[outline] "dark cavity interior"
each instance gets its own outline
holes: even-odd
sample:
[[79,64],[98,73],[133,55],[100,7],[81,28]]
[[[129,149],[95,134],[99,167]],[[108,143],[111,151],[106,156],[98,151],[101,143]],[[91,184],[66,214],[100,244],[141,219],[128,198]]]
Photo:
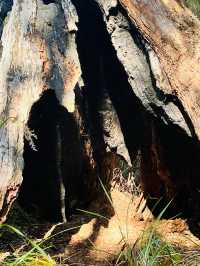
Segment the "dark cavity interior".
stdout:
[[53,0],[42,0],[45,5],[52,4],[50,3],[55,3],[57,1]]
[[40,99],[32,107],[28,124],[29,129],[32,130],[37,137],[34,141],[36,151],[31,147],[30,142],[25,139],[24,158],[25,167],[23,174],[23,182],[19,196],[19,201],[22,206],[29,211],[34,212],[40,217],[52,221],[63,221],[62,212],[64,211],[67,218],[71,215],[72,210],[78,203],[82,194],[83,187],[81,178],[82,166],[82,157],[80,139],[78,128],[72,114],[59,104],[57,99],[53,90],[49,90],[44,92]]
[[[108,94],[117,112],[126,144],[133,164],[140,156],[141,164],[141,180],[149,205],[153,211],[156,204],[157,208],[155,214],[159,214],[172,199],[172,202],[165,213],[173,216],[181,213],[186,217],[194,217],[199,215],[199,198],[200,184],[199,180],[200,165],[199,161],[200,155],[200,146],[196,140],[188,137],[180,128],[170,124],[166,125],[159,118],[154,118],[145,110],[129,85],[126,73],[118,59],[105,26],[102,15],[96,2],[91,0],[86,1],[72,0],[77,10],[79,18],[77,37],[77,46],[84,80],[83,97],[88,106],[88,116],[85,122],[92,136],[94,156],[100,168],[102,159],[105,153],[105,144],[103,138],[103,127],[100,112],[105,95]],[[83,181],[81,177],[83,171],[80,138],[76,124],[72,114],[68,113],[66,109],[60,106],[53,91],[46,91],[32,108],[28,125],[39,138],[35,141],[38,152],[33,151],[26,139],[24,157],[25,161],[24,178],[20,196],[20,201],[23,206],[37,210],[45,218],[55,220],[62,220],[60,209],[62,209],[60,175],[64,181],[66,195],[70,195],[65,200],[65,204],[70,213],[72,202],[79,202],[84,193]],[[58,153],[58,124],[60,129],[62,148]],[[161,205],[156,203],[160,200]]]

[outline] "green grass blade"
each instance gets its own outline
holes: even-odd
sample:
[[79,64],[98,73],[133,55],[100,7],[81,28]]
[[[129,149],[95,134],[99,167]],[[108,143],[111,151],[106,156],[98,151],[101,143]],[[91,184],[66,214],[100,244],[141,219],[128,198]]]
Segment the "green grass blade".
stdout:
[[104,185],[101,179],[99,177],[99,181],[102,188],[107,198],[111,205],[112,207],[113,205],[113,203],[111,198]]
[[104,219],[108,221],[110,220],[106,217],[98,213],[93,212],[80,209],[77,209],[77,210],[86,214],[87,214],[100,218]]

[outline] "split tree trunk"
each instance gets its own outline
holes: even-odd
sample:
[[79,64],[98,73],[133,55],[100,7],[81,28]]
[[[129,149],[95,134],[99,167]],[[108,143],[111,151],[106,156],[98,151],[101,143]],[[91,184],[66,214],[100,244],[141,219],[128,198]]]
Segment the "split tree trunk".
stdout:
[[[2,123],[0,130],[0,152],[1,156],[0,173],[0,216],[1,222],[5,221],[8,212],[17,195],[23,179],[28,179],[30,174],[27,170],[23,172],[25,162],[30,159],[24,151],[24,140],[37,151],[31,151],[40,154],[42,160],[40,142],[34,139],[34,123],[30,122],[35,104],[40,103],[43,98],[48,104],[33,118],[37,125],[37,117],[43,116],[44,121],[54,119],[56,148],[49,152],[55,153],[54,160],[56,169],[51,180],[64,180],[65,198],[67,194],[67,181],[74,194],[81,192],[73,191],[73,175],[77,178],[82,177],[88,197],[87,201],[94,197],[98,175],[107,183],[119,177],[126,178],[133,176],[132,182],[141,182],[146,195],[170,198],[187,190],[185,205],[197,201],[199,184],[198,180],[200,152],[199,140],[200,134],[199,118],[200,112],[199,104],[200,68],[200,22],[182,3],[174,0],[163,1],[151,0],[147,1],[121,0],[90,0],[86,1],[72,0],[51,1],[33,0],[16,0],[14,1],[0,1],[0,33],[2,28],[0,67],[0,116]],[[69,126],[65,116],[60,116],[61,111],[66,114],[77,126],[78,132],[76,145],[67,134]],[[50,90],[54,91],[58,101],[58,115],[47,110],[53,105],[48,105],[49,97],[43,96]],[[80,170],[72,174],[72,160],[75,168]],[[71,152],[80,143],[79,152]],[[63,203],[67,209],[67,201],[63,202],[61,195],[60,208]],[[39,134],[43,121],[37,129]],[[48,197],[44,191],[43,198]],[[128,174],[123,172],[128,168]],[[44,131],[47,136],[49,131]],[[71,201],[75,198],[71,195]]]

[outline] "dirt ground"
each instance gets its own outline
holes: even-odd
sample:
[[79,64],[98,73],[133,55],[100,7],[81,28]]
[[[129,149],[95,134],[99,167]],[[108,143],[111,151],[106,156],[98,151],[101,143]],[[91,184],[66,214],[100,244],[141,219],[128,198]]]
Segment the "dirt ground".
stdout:
[[[117,189],[113,189],[111,193],[112,201],[112,206],[109,202],[106,204],[94,203],[89,210],[95,210],[95,213],[80,212],[80,214],[74,215],[71,222],[64,224],[58,224],[54,225],[50,224],[35,224],[24,227],[26,234],[34,239],[44,239],[50,238],[47,242],[47,247],[50,243],[49,253],[62,265],[85,265],[89,266],[96,265],[114,265],[114,259],[127,242],[133,246],[142,235],[145,229],[155,222],[150,212],[145,206],[145,202],[142,196],[133,198],[128,194],[122,193]],[[200,240],[191,233],[185,220],[178,218],[177,219],[161,220],[158,224],[158,231],[162,236],[166,240],[182,249],[193,250],[200,250]],[[9,241],[3,240],[0,245],[1,255],[1,260],[14,250],[23,248],[23,242],[21,242],[14,236]],[[69,229],[69,231],[64,231]]]

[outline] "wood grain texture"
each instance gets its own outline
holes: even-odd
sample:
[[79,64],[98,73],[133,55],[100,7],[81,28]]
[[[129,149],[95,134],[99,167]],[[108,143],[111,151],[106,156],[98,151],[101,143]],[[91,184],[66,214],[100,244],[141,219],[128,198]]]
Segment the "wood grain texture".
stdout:
[[199,121],[200,111],[199,107],[200,103],[200,24],[199,20],[180,2],[173,0],[143,0],[139,1],[135,0],[120,0],[120,2],[128,14],[131,20],[149,44],[152,49],[158,57],[160,65],[166,76],[169,84],[163,88],[163,92],[167,95],[172,95],[178,98],[191,121],[190,121],[199,140],[200,137],[200,119]]

